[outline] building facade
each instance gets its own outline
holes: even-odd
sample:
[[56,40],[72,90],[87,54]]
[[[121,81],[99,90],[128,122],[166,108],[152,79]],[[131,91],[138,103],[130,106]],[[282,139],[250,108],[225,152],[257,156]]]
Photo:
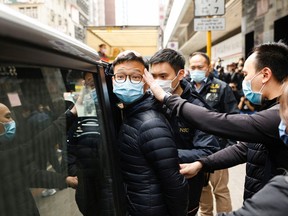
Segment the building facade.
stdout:
[[30,17],[38,20],[43,23],[48,25],[60,31],[81,41],[85,41],[85,26],[86,26],[92,23],[96,23],[96,21],[92,19],[90,15],[93,12],[89,9],[94,10],[95,6],[91,8],[95,2],[91,0],[27,0],[0,0],[0,3],[3,3],[16,10]]
[[[225,15],[213,16],[213,18],[225,18],[225,30],[211,30],[211,57],[214,61],[219,57],[224,60],[224,65],[235,61],[241,57],[247,58],[253,47],[259,43],[282,40],[288,44],[288,1],[284,0],[225,0],[224,5]],[[208,5],[219,1],[207,0],[203,1],[195,0],[170,0],[167,12],[164,19],[163,34],[163,47],[175,46],[184,54],[187,59],[190,53],[197,51],[207,52],[207,31],[195,31],[195,18],[208,18],[204,17],[195,16],[195,9],[199,3]]]

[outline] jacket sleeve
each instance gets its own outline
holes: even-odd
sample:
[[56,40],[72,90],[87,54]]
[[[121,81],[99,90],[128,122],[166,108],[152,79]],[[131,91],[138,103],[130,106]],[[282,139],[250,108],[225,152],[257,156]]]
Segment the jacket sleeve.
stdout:
[[203,165],[203,170],[206,171],[211,172],[215,170],[217,170],[229,168],[246,162],[247,160],[247,143],[241,143],[243,142],[236,144],[223,149],[205,158],[201,158],[197,161],[200,161]]
[[62,189],[67,187],[67,185],[65,181],[66,176],[62,174],[55,172],[43,170],[39,170],[38,167],[34,167],[34,169],[33,166],[26,170],[26,171],[31,174],[26,176],[28,176],[29,186],[33,188],[33,187],[38,188],[58,188]]
[[257,216],[268,216],[272,215],[276,216],[286,216],[288,211],[288,181],[287,176],[276,176],[267,184],[251,198],[246,200],[241,208],[235,211],[228,213],[221,213],[216,216],[252,216],[250,215]]
[[201,157],[204,157],[216,152],[220,149],[218,142],[215,136],[207,134],[199,130],[196,130],[193,139],[193,148],[191,149],[178,149],[178,154],[180,161],[180,163],[190,163],[195,161]]
[[191,124],[195,127],[201,130],[224,138],[228,138],[241,141],[252,142],[258,142],[266,144],[271,145],[271,143],[282,143],[279,137],[278,126],[280,122],[279,109],[278,105],[266,110],[261,111],[251,115],[241,114],[235,114],[219,113],[211,111],[199,106],[194,105],[190,103],[176,95],[171,95],[166,102],[166,105],[175,112],[177,112],[177,115],[181,115],[187,122]]
[[145,122],[141,127],[139,132],[140,136],[139,140],[141,141],[141,150],[144,154],[146,158],[154,169],[156,174],[160,181],[165,201],[170,215],[181,216],[187,215],[188,197],[188,185],[186,180],[183,175],[180,174],[179,169],[179,164],[177,151],[176,146],[171,133],[170,129],[165,121],[163,116],[163,119],[155,118]]

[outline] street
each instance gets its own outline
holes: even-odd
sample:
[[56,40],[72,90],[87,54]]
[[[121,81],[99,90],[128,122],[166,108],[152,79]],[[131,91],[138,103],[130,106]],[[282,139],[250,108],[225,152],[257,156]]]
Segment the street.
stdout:
[[[57,216],[59,215],[64,216],[68,215],[71,216],[82,216],[78,209],[75,202],[75,190],[71,188],[67,188],[69,189],[64,189],[60,191],[57,190],[57,194],[47,197],[42,197],[41,194],[42,189],[33,189],[33,193],[41,216]],[[229,169],[229,186],[232,202],[233,210],[236,210],[242,206],[243,200],[244,183],[245,173],[245,168],[246,164],[242,164]]]

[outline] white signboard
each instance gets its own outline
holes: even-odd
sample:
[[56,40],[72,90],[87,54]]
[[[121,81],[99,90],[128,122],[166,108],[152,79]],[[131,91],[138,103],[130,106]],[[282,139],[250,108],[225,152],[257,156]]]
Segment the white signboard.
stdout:
[[194,21],[194,31],[216,31],[225,30],[225,18],[195,18]]
[[195,0],[195,16],[209,16],[220,15],[224,15],[225,13],[225,0]]

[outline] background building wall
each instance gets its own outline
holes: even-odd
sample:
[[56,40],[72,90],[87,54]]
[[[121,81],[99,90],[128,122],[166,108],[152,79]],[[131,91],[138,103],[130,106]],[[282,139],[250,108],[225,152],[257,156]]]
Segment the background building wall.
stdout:
[[[242,29],[243,49],[245,50],[246,58],[249,54],[249,53],[254,46],[261,43],[270,42],[275,40],[275,38],[282,38],[287,44],[288,40],[288,28],[281,28],[281,37],[277,37],[280,32],[275,31],[275,22],[280,19],[288,15],[288,0],[258,0],[256,1],[242,0],[243,7],[242,11],[243,16],[242,21]],[[253,33],[253,38],[247,37],[247,35]]]

